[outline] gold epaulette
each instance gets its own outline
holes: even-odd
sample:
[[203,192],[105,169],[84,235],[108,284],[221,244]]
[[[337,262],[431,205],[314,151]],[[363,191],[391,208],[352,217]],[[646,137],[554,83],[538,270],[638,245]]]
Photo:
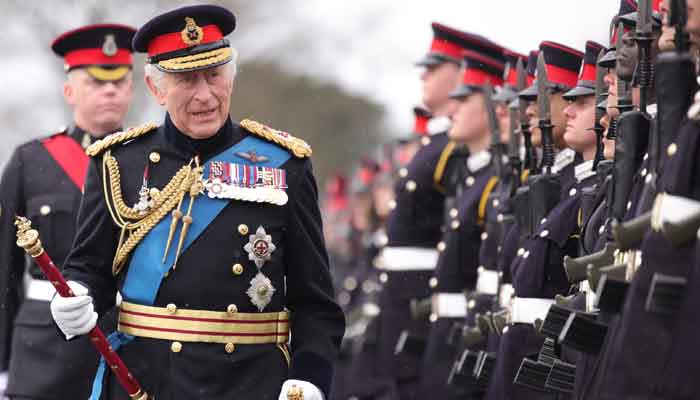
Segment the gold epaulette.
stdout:
[[91,157],[97,156],[107,149],[117,144],[125,142],[136,138],[145,134],[154,131],[158,126],[154,123],[150,122],[138,127],[130,128],[124,131],[116,132],[105,137],[95,142],[85,150],[86,154]]
[[240,122],[241,126],[252,133],[257,135],[267,140],[275,143],[291,151],[297,158],[304,158],[312,155],[312,149],[306,142],[286,132],[276,130],[258,122],[249,119],[245,119]]

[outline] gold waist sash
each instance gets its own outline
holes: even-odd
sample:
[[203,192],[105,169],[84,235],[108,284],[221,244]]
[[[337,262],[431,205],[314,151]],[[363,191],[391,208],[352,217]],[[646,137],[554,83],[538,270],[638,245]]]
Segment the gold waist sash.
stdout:
[[222,343],[245,344],[278,344],[287,343],[289,338],[289,311],[266,313],[244,313],[221,311],[193,310],[145,306],[123,301],[120,307],[118,330],[132,336],[188,342]]

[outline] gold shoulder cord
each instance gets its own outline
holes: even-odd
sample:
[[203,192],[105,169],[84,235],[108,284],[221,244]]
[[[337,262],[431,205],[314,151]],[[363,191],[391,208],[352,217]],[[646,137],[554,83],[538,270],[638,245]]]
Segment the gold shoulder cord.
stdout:
[[[182,214],[179,210],[185,194],[190,193],[190,203],[188,214],[183,219],[185,223],[182,230],[178,249],[178,255],[192,219],[190,214],[194,198],[201,192],[202,186],[201,181],[203,170],[196,158],[187,165],[182,167],[162,190],[152,198],[152,204],[148,211],[142,212],[128,206],[123,199],[121,187],[121,178],[118,162],[111,154],[111,150],[106,150],[103,156],[102,171],[104,198],[106,205],[112,219],[121,230],[119,241],[113,263],[113,272],[115,276],[120,272],[128,256],[140,242],[169,212],[173,211],[173,222],[166,250],[166,255],[179,218]],[[109,146],[100,148],[96,155]]]
[[247,130],[267,140],[277,144],[289,150],[298,158],[310,157],[312,154],[312,148],[303,140],[293,136],[290,134],[276,130],[258,122],[249,119],[245,119],[240,122],[241,126]]

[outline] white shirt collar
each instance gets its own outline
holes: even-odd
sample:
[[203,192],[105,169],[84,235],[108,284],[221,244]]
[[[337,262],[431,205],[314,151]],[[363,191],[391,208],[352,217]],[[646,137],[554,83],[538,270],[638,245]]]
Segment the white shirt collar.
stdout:
[[452,122],[450,118],[446,116],[436,117],[432,118],[428,121],[427,128],[428,134],[432,136],[436,134],[443,133],[449,130],[452,124]]
[[565,168],[574,161],[576,154],[574,150],[568,148],[563,150],[562,150],[556,155],[552,169],[552,173],[558,173]]
[[473,154],[468,157],[467,162],[467,166],[470,172],[475,173],[488,166],[491,160],[491,154],[488,150],[484,150]]
[[590,160],[579,164],[574,167],[575,175],[576,178],[579,183],[587,179],[592,176],[596,175],[596,173],[593,169],[594,160]]

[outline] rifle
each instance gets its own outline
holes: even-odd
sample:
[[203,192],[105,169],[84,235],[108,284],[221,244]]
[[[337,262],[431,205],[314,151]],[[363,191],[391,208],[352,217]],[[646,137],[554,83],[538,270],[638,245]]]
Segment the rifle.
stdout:
[[[41,242],[38,230],[32,229],[31,221],[23,217],[16,217],[15,224],[17,231],[17,246],[22,248],[32,257],[48,280],[55,288],[58,294],[63,297],[71,297],[75,296],[61,273],[44,249]],[[133,400],[154,400],[141,387],[136,379],[129,371],[123,361],[116,353],[99,327],[95,326],[89,332],[90,341],[106,362],[117,378],[120,384]]]
[[552,135],[550,91],[545,62],[544,53],[542,52],[538,55],[537,74],[539,125],[542,137],[543,154],[542,159],[542,169],[540,174],[532,178],[530,184],[530,228],[531,232],[559,201],[561,188],[561,184],[558,176],[552,173],[552,168],[554,164],[554,143]]

